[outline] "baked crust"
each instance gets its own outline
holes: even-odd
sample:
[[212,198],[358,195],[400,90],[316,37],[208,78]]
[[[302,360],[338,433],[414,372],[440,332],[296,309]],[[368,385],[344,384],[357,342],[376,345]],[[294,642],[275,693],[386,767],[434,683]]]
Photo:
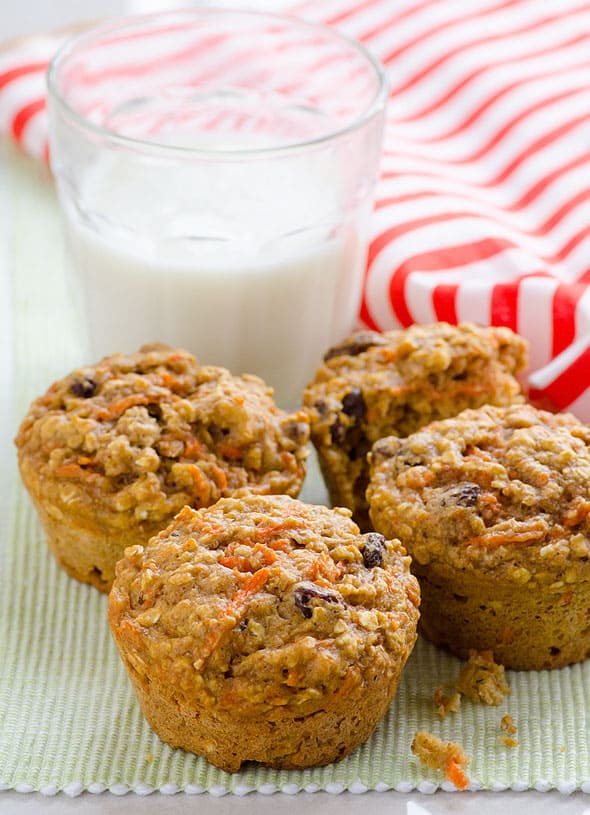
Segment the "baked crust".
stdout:
[[315,379],[306,389],[303,402],[310,415],[311,433],[332,504],[350,507],[357,523],[364,529],[370,528],[365,492],[369,477],[366,455],[377,440],[388,435],[407,436],[429,423],[487,403],[503,405],[522,400],[519,383],[514,376],[526,365],[526,342],[507,328],[481,328],[469,323],[453,326],[445,322],[382,333],[367,331],[357,333],[326,353],[324,365],[317,371]]
[[143,547],[130,547],[117,566],[117,575],[109,597],[109,620],[114,637],[148,722],[164,741],[202,755],[226,771],[237,771],[243,761],[254,760],[277,768],[302,768],[339,760],[367,738],[387,710],[416,637],[419,598],[418,583],[409,571],[409,560],[400,544],[373,533],[362,536],[346,511],[304,504],[287,497],[243,494],[198,511],[185,507],[169,527]]
[[370,455],[371,483],[367,492],[374,527],[384,534],[398,536],[413,558],[413,571],[420,579],[423,596],[421,630],[427,638],[465,659],[471,649],[492,651],[497,662],[514,669],[537,669],[558,667],[585,659],[590,650],[590,428],[569,415],[554,415],[524,404],[510,407],[483,407],[428,426],[405,439],[391,437],[378,441]]
[[102,360],[98,365],[80,368],[55,384],[31,405],[16,437],[21,475],[42,520],[50,547],[60,564],[73,576],[107,592],[113,580],[115,563],[127,546],[144,543],[165,525],[184,505],[207,506],[245,486],[254,492],[298,494],[304,479],[309,429],[304,412],[286,413],[276,408],[270,389],[256,376],[233,377],[226,369],[201,365],[185,351],[152,344],[131,355],[117,354]]

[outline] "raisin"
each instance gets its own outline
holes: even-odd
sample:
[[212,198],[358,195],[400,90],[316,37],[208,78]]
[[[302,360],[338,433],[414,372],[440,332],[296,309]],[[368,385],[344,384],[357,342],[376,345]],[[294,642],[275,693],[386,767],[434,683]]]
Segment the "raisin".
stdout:
[[467,507],[472,507],[476,504],[481,492],[481,488],[476,484],[470,483],[466,483],[458,489],[451,493],[451,497],[457,505]]
[[97,389],[97,383],[92,379],[88,377],[84,377],[83,379],[74,381],[70,387],[70,392],[75,396],[82,398],[89,398],[93,396]]
[[306,442],[308,437],[308,426],[303,422],[292,421],[287,422],[284,426],[284,431],[288,438],[297,444],[302,444]]
[[325,401],[323,400],[317,400],[319,401],[315,402],[314,406],[317,411],[319,416],[323,416],[326,414],[327,410],[327,406]]
[[402,454],[398,455],[398,461],[402,466],[409,467],[421,466],[425,463],[422,458],[412,453]]
[[353,446],[348,453],[348,457],[351,462],[355,461],[362,457],[366,456],[366,451],[364,451],[362,447]]
[[383,561],[383,557],[386,541],[385,537],[378,533],[369,533],[364,536],[365,540],[362,552],[364,566],[369,569],[382,565]]
[[212,422],[208,427],[209,433],[214,443],[218,443],[225,439],[230,432],[228,428],[222,428]]
[[331,439],[332,443],[337,445],[342,443],[345,437],[346,432],[344,427],[341,423],[337,417],[335,422],[331,425],[330,430]]
[[328,590],[322,589],[311,584],[302,584],[294,591],[294,601],[296,606],[301,612],[306,619],[312,618],[313,610],[309,605],[311,600],[315,598],[330,603],[339,603],[340,599],[338,595]]
[[342,398],[342,411],[348,416],[358,421],[364,417],[366,413],[366,405],[362,393],[359,388],[354,387]]
[[391,458],[396,455],[397,450],[392,449],[392,446],[389,439],[383,439],[385,440],[380,440],[375,443],[372,449],[373,455],[386,459]]
[[159,403],[151,403],[147,405],[147,411],[150,417],[155,418],[158,422],[162,417],[162,409]]
[[324,356],[324,361],[326,362],[335,357],[342,356],[356,356],[375,346],[385,345],[387,341],[382,335],[376,332],[368,331],[358,332],[342,343],[329,349]]

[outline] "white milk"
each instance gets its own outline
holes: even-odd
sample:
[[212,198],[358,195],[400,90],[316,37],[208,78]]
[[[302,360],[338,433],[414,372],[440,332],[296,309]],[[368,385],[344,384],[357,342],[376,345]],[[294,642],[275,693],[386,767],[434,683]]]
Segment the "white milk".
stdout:
[[249,372],[260,375],[275,388],[277,401],[284,406],[299,404],[303,387],[312,377],[327,347],[347,334],[354,325],[358,309],[364,260],[363,215],[356,212],[342,225],[337,205],[340,184],[310,158],[291,164],[261,164],[253,180],[252,168],[239,164],[218,164],[204,167],[131,166],[120,158],[108,157],[88,173],[78,193],[78,208],[63,200],[69,249],[76,276],[81,283],[93,356],[137,349],[142,343],[159,341],[191,350],[203,364],[223,365],[236,374]]

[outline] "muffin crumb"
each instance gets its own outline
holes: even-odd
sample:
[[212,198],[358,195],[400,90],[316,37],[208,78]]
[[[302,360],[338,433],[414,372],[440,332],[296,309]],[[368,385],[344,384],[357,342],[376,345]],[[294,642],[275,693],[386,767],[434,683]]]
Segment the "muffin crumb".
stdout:
[[519,744],[518,740],[510,736],[499,736],[498,738],[505,747],[509,748],[513,748],[518,746]]
[[468,660],[457,679],[456,686],[459,691],[473,701],[496,706],[502,703],[505,696],[511,693],[510,688],[506,682],[504,666],[494,662],[493,653],[489,651],[479,652],[472,650]]
[[500,727],[505,734],[513,735],[517,732],[517,728],[511,715],[507,714],[502,717],[500,724]]
[[451,712],[458,712],[461,701],[461,697],[459,693],[455,692],[449,695],[444,692],[443,688],[439,686],[434,690],[434,702],[438,716],[442,721]]
[[446,777],[460,790],[466,789],[469,783],[465,770],[470,760],[459,743],[441,740],[433,734],[426,731],[417,731],[411,745],[412,753],[417,756],[422,764],[427,767],[443,771]]

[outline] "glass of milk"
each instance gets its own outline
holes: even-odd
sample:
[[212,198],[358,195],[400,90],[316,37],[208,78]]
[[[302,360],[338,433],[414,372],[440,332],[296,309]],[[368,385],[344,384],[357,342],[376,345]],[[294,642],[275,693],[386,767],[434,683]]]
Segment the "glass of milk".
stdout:
[[74,289],[78,292],[93,359],[117,351],[131,352],[146,342],[163,342],[191,350],[201,363],[225,366],[235,374],[255,373],[273,387],[279,405],[295,406],[328,347],[354,329],[359,309],[367,246],[367,223],[379,161],[387,87],[382,68],[360,45],[327,28],[272,14],[204,8],[195,10],[116,19],[70,40],[55,57],[49,72],[50,157],[62,207]]

